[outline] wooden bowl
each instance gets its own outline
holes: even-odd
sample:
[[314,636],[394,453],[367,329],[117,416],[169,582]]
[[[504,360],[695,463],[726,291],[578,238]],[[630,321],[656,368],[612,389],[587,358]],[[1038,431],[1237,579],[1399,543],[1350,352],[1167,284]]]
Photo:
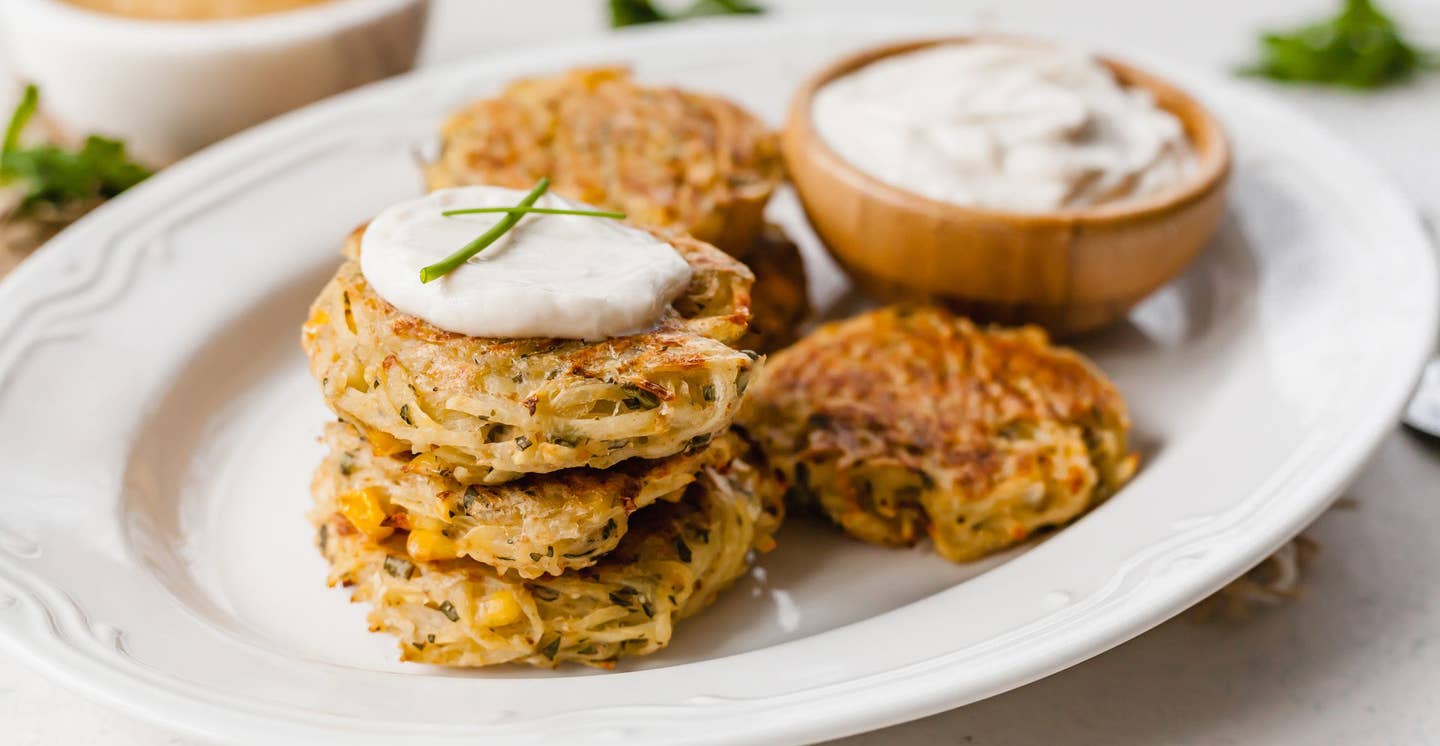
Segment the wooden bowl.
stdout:
[[976,36],[902,42],[861,52],[838,61],[808,80],[794,97],[783,137],[784,157],[807,214],[820,237],[862,290],[882,300],[916,299],[938,301],[981,319],[1005,323],[1034,322],[1062,335],[1092,330],[1120,318],[1140,300],[1181,272],[1213,235],[1223,214],[1230,163],[1229,148],[1220,124],[1199,103],[1169,83],[1123,63],[1101,58],[1122,84],[1149,89],[1158,105],[1179,117],[1197,154],[1199,166],[1189,183],[1156,194],[1116,203],[1045,213],[1023,213],[962,206],[930,199],[883,182],[847,162],[828,146],[814,128],[811,116],[815,93],[829,81],[883,57],[939,44],[969,42]]

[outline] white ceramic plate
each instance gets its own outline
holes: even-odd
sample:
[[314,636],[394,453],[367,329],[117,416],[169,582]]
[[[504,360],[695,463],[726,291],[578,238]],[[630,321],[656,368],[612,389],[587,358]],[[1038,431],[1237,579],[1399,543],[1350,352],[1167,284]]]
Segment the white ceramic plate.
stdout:
[[[349,229],[388,203],[420,189],[411,153],[446,111],[521,74],[555,70],[580,62],[630,60],[644,77],[731,94],[777,124],[791,89],[807,71],[859,44],[938,30],[849,22],[836,26],[718,23],[496,59],[382,85],[290,115],[182,163],[68,231],[0,285],[0,640],[32,664],[100,699],[167,725],[226,740],[361,744],[424,737],[428,743],[569,741],[642,743],[794,741],[838,735],[914,718],[1025,684],[1104,650],[1178,613],[1254,563],[1321,512],[1393,422],[1431,341],[1437,315],[1435,266],[1409,207],[1368,167],[1308,122],[1225,79],[1160,67],[1212,105],[1234,134],[1237,161],[1231,211],[1220,236],[1190,271],[1135,310],[1129,324],[1085,344],[1131,400],[1144,468],[1121,494],[1049,540],[973,566],[951,566],[926,552],[865,547],[797,517],[780,536],[780,548],[711,611],[682,625],[672,648],[604,675],[582,669],[457,672],[396,663],[392,639],[366,633],[362,609],[328,588],[304,515],[319,426],[328,415],[298,353],[298,327]],[[780,197],[773,214],[803,238],[821,306],[848,306],[845,284],[808,233],[790,194]]]

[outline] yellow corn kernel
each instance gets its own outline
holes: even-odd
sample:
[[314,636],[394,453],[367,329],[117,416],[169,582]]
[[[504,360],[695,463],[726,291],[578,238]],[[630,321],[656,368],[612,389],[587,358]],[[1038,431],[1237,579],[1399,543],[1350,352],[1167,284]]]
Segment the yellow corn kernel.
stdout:
[[307,321],[305,326],[314,327],[318,327],[328,323],[329,319],[328,311],[322,309],[317,309]]
[[407,552],[413,560],[424,562],[459,557],[455,543],[450,539],[437,531],[426,529],[415,529],[410,532],[406,544]]
[[413,457],[404,468],[405,473],[432,476],[443,476],[446,472],[445,464],[433,453],[426,453]]
[[355,528],[373,540],[379,541],[393,533],[393,528],[382,525],[386,518],[386,514],[382,506],[381,499],[384,494],[383,488],[372,486],[346,492],[339,496],[340,512]]
[[366,439],[377,456],[391,456],[409,450],[408,444],[382,431],[374,429],[367,429],[365,435]]
[[477,621],[483,625],[492,628],[503,627],[518,621],[523,617],[522,607],[512,592],[508,590],[501,590],[489,595],[482,604]]
[[323,309],[317,309],[311,317],[307,320],[303,326],[303,331],[307,338],[314,338],[320,329],[329,322],[329,317],[327,312]]

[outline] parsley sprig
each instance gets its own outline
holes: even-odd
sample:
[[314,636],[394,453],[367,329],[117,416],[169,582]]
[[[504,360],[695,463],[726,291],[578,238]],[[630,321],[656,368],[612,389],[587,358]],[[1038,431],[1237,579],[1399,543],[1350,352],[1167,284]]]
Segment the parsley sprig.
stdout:
[[688,9],[678,12],[666,12],[656,8],[651,0],[610,0],[609,5],[612,28],[660,22],[678,21],[708,16],[759,14],[765,12],[763,8],[745,0],[697,0]]
[[124,142],[95,135],[88,136],[79,150],[72,150],[53,145],[21,146],[20,137],[39,106],[39,92],[35,85],[28,85],[9,121],[0,150],[0,184],[20,184],[24,190],[17,212],[24,214],[44,205],[63,207],[69,204],[114,197],[148,177],[151,171],[127,158]]
[[1241,72],[1285,82],[1317,83],[1363,89],[1373,89],[1408,78],[1420,69],[1437,65],[1436,57],[1413,46],[1403,37],[1394,21],[1378,9],[1371,0],[1346,0],[1342,10],[1335,18],[1310,24],[1290,32],[1264,34],[1261,38],[1261,60]]

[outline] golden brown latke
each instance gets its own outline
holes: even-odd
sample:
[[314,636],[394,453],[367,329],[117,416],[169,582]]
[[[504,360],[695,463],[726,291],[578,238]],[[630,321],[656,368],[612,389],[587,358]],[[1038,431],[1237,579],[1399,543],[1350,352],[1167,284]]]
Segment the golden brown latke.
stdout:
[[352,600],[371,602],[370,628],[397,636],[402,660],[453,666],[482,666],[510,662],[549,667],[568,661],[609,668],[622,656],[649,654],[668,645],[676,621],[702,610],[750,566],[751,549],[768,552],[783,515],[782,485],[772,472],[740,459],[704,470],[679,502],[662,502],[636,514],[619,546],[593,566],[526,581],[468,559],[421,562],[408,555],[404,530],[376,541],[357,528],[341,511],[344,481],[334,463],[323,464],[314,479],[316,542],[331,565],[330,582],[353,588]]
[[796,339],[800,325],[809,317],[811,310],[808,297],[807,280],[803,259],[798,248],[777,225],[768,225],[759,240],[739,258],[750,268],[756,279],[751,294],[752,318],[748,333],[738,343],[739,347],[768,354],[784,347]]
[[744,449],[737,436],[723,432],[711,442],[661,460],[630,459],[605,470],[580,468],[528,476],[500,485],[462,485],[449,476],[447,467],[431,455],[377,456],[353,426],[333,421],[326,426],[322,440],[330,450],[320,470],[329,472],[339,495],[339,511],[367,536],[380,541],[399,529],[407,531],[407,555],[418,562],[466,557],[527,579],[589,566],[614,549],[628,531],[632,513],[660,501],[676,502],[705,469],[722,468]]
[[742,251],[755,241],[763,226],[762,209],[783,176],[777,137],[752,115],[725,99],[675,89],[638,86],[624,68],[577,69],[564,74],[516,81],[495,98],[480,100],[455,113],[442,127],[443,147],[439,159],[426,170],[430,189],[476,184],[526,188],[548,175],[553,192],[590,204],[626,212],[634,223],[687,234],[731,252]]
[[691,285],[654,329],[641,334],[595,342],[548,339],[487,339],[446,332],[395,308],[371,290],[358,267],[359,231],[347,243],[348,259],[315,301],[301,339],[314,377],[320,382],[327,403],[342,419],[358,427],[378,454],[429,453],[453,468],[452,477],[465,484],[504,482],[522,474],[584,466],[602,469],[629,458],[662,458],[704,442],[730,425],[748,379],[760,365],[760,356],[726,346],[745,333],[749,317],[749,291],[753,278],[747,268],[711,246],[686,238],[667,239],[694,269]]
[[940,309],[891,307],[825,326],[773,357],[751,387],[738,422],[759,442],[770,461],[791,477],[793,498],[817,505],[853,537],[879,544],[910,545],[927,531],[941,555],[953,561],[969,561],[1022,540],[1039,528],[1064,524],[1108,496],[1132,476],[1138,459],[1127,448],[1129,421],[1124,401],[1103,374],[1076,352],[1052,346],[1039,328],[983,329]]

